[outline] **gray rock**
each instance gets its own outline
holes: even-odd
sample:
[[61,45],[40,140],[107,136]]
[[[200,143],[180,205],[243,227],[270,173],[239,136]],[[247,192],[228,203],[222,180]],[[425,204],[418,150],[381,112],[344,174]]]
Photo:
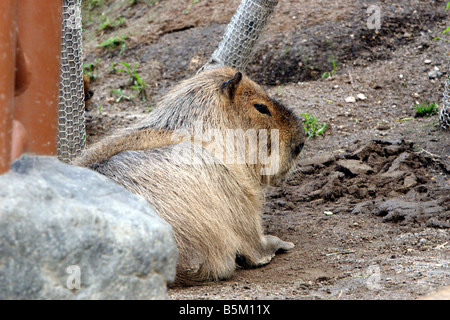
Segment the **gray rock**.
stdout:
[[398,170],[392,171],[388,171],[382,174],[380,174],[380,177],[391,179],[399,179],[406,175],[408,173],[405,171]]
[[307,166],[311,165],[316,166],[324,165],[332,162],[335,161],[335,157],[336,158],[334,154],[330,152],[324,152],[314,156],[314,157],[301,160],[299,163],[300,166]]
[[404,183],[405,184],[403,184],[405,188],[410,189],[417,185],[417,179],[413,172],[412,174],[406,177],[405,176]]
[[64,164],[52,157],[39,157],[23,156],[12,165],[10,172],[0,176],[0,299],[167,299],[167,283],[174,281],[177,252],[171,227],[158,216],[144,198],[133,194],[93,171]]
[[399,199],[390,199],[385,201],[384,201],[377,204],[374,210],[374,214],[377,216],[382,216],[384,222],[400,222],[401,225],[413,224],[426,225],[432,227],[445,228],[449,228],[450,226],[448,222],[448,212],[441,205],[441,199],[436,200],[416,202]]
[[442,77],[443,75],[443,73],[438,70],[433,70],[429,72],[428,73],[428,78],[431,79],[437,79]]
[[373,168],[358,160],[340,160],[336,163],[340,166],[351,172],[351,173],[355,175],[364,174],[370,174],[374,172]]

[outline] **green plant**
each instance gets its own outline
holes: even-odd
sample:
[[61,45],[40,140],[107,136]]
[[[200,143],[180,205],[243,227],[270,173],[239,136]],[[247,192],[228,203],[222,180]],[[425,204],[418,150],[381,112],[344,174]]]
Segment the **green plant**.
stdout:
[[303,126],[306,133],[309,138],[311,138],[319,135],[323,133],[326,127],[326,122],[321,125],[317,123],[318,119],[312,115],[307,114],[309,113],[300,114],[305,118],[305,121],[303,122]]
[[193,0],[188,6],[184,11],[183,9],[183,14],[188,14],[191,7],[195,4],[199,2],[201,0]]
[[426,100],[425,102],[419,105],[416,105],[415,108],[416,112],[415,117],[429,117],[437,113],[438,111],[438,107],[436,103],[428,103]]
[[133,99],[133,96],[129,97],[131,96],[127,96],[121,91],[123,90],[119,88],[119,89],[114,90],[113,88],[111,91],[111,92],[117,94],[118,96],[119,97],[115,100],[117,103],[119,102],[123,99],[129,100],[128,101]]
[[140,77],[137,71],[138,63],[135,63],[134,67],[132,69],[131,65],[125,62],[121,62],[121,64],[126,67],[123,69],[119,69],[116,71],[125,72],[129,75],[130,79],[130,81],[132,84],[131,88],[138,91],[138,95],[141,96],[142,100],[146,102],[146,95],[145,91],[146,85],[145,81]]
[[99,25],[98,30],[112,30],[116,28],[120,27],[125,24],[125,19],[121,17],[118,17],[115,19],[114,20],[108,17],[104,18],[102,18],[102,23]]
[[145,101],[146,101],[146,94],[145,90],[146,84],[144,80],[136,73],[135,72],[135,77],[136,79],[133,86],[131,88],[138,91],[138,95],[141,96],[142,100]]
[[125,62],[119,62],[126,68],[118,69],[116,67],[116,71],[122,72],[126,72],[129,75],[131,84],[132,83],[134,83],[135,77],[135,72],[137,75],[137,69],[138,63],[135,63],[135,64],[132,70],[132,68],[131,65]]
[[90,10],[92,10],[97,7],[101,7],[104,3],[103,0],[90,0],[88,1],[89,9]]
[[126,36],[119,37],[115,36],[113,37],[111,37],[101,43],[97,45],[97,47],[112,48],[119,47],[120,45],[121,51],[120,49],[120,54],[122,54],[126,47],[126,42],[125,40],[129,38]]
[[[448,26],[441,34],[441,36],[445,35],[445,34],[450,32],[450,26]],[[437,37],[436,37],[432,40],[443,40],[448,42],[448,40],[444,39],[439,36]],[[449,10],[450,8],[450,2],[447,2],[445,11]]]
[[85,63],[87,64],[83,64],[82,69],[83,67],[83,72],[87,77],[88,75],[89,80],[92,81],[96,79],[96,76],[94,72],[95,66],[95,64],[93,63]]
[[328,72],[324,72],[321,77],[324,78],[328,78],[332,77],[336,74],[337,70],[337,63],[333,56],[331,56],[332,64],[332,70]]
[[[450,25],[446,30],[442,32],[442,35],[447,34],[445,33],[450,32]],[[446,9],[446,11],[450,9],[450,2],[447,2]]]

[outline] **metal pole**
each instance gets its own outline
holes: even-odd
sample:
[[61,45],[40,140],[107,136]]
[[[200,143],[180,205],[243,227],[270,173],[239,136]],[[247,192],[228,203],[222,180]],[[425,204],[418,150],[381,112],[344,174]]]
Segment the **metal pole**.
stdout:
[[0,174],[9,170],[11,158],[12,126],[13,120],[15,69],[16,26],[16,0],[2,0],[0,3],[0,88]]
[[62,1],[58,0],[19,0],[17,4],[17,38],[20,44],[21,65],[18,66],[17,81],[16,87],[18,88],[14,106],[14,119],[22,125],[17,127],[22,129],[22,136],[26,134],[26,142],[22,141],[24,145],[19,146],[19,150],[40,155],[56,155],[57,151],[58,119],[58,104],[60,65],[61,35]]
[[445,83],[445,87],[443,95],[442,105],[440,113],[440,125],[442,129],[446,130],[450,130],[450,61],[448,64],[447,80],[446,78]]
[[60,161],[69,162],[81,153],[85,146],[86,135],[85,130],[85,96],[83,79],[82,42],[81,0],[63,0],[63,10],[61,56],[59,112],[58,154]]
[[243,71],[252,57],[253,50],[263,30],[267,23],[269,18],[278,2],[278,0],[242,0],[242,1],[227,27],[223,38],[218,47],[207,64],[198,71],[222,65],[230,66]]

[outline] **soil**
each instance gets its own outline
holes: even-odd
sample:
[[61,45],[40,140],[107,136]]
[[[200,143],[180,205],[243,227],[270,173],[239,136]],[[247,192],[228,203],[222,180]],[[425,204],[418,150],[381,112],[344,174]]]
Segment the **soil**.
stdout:
[[[271,263],[261,268],[237,270],[232,279],[196,287],[170,288],[170,299],[418,299],[450,284],[450,132],[438,128],[438,114],[423,118],[415,117],[414,105],[427,101],[441,104],[445,77],[450,76],[448,65],[449,37],[443,40],[432,40],[448,26],[449,17],[445,10],[446,1],[367,1],[281,0],[255,50],[254,58],[246,71],[249,76],[265,87],[270,94],[291,108],[299,115],[307,113],[326,123],[324,134],[308,140],[298,164],[284,181],[268,189],[263,221],[266,233],[275,235],[296,245],[291,251],[276,256]],[[88,145],[117,129],[128,125],[146,116],[165,93],[177,82],[193,75],[208,59],[219,43],[226,26],[241,1],[174,1],[121,1],[83,1],[84,60],[91,65],[91,88],[94,93],[87,110]],[[121,61],[137,67],[137,71],[146,82],[145,101],[131,88],[129,74],[116,70],[124,67]],[[367,27],[367,8],[372,4],[379,5],[382,15],[381,30],[372,30]],[[112,36],[126,37],[126,47],[105,48],[96,46]],[[122,17],[124,22],[100,30],[100,25],[108,17],[112,20]],[[133,99],[119,98],[110,90],[119,89]],[[356,97],[355,102],[345,102],[349,96]],[[332,73],[331,77],[321,77],[326,72]],[[338,64],[333,72],[333,60]]]

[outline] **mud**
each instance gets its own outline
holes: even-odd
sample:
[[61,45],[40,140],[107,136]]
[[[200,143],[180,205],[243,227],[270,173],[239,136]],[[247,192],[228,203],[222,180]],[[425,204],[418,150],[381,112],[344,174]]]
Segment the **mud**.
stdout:
[[283,195],[286,200],[282,204],[292,207],[301,202],[320,202],[328,204],[332,213],[373,214],[386,222],[396,222],[400,225],[428,226],[432,227],[449,228],[450,212],[450,195],[447,189],[440,186],[429,172],[433,164],[430,160],[419,154],[413,152],[413,145],[400,141],[390,141],[374,140],[354,151],[348,152],[343,151],[335,153],[322,153],[310,159],[301,161],[297,170],[298,174],[293,173],[293,178],[285,180],[282,187],[277,189],[276,194],[269,193],[269,199],[276,199]]

